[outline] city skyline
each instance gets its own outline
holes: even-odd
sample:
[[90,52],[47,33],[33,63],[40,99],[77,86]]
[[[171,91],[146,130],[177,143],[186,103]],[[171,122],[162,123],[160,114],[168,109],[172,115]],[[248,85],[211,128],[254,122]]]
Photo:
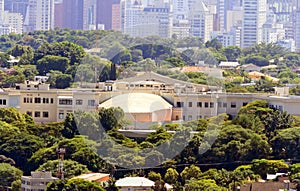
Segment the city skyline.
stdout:
[[224,46],[237,46],[242,48],[251,46],[255,43],[277,43],[292,51],[300,51],[300,23],[300,10],[299,2],[295,0],[218,0],[214,1],[200,0],[100,0],[43,0],[39,1],[35,0],[0,0],[0,21],[1,25],[0,30],[1,35],[13,32],[19,34],[39,30],[50,30],[56,28],[79,30],[113,30],[120,31],[134,37],[143,37],[155,35],[164,38],[169,38],[173,37],[180,38],[191,36],[203,38],[204,42],[217,38]]

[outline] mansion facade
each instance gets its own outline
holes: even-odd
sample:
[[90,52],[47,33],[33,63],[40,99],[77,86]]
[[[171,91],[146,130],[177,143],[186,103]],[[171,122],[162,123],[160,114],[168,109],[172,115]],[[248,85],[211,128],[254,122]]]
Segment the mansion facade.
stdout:
[[[175,80],[152,72],[143,74],[135,77],[114,81],[109,81],[97,84],[97,87],[85,88],[76,88],[60,90],[56,89],[50,89],[48,84],[43,84],[36,82],[27,82],[23,84],[17,84],[15,89],[3,89],[0,93],[0,108],[6,108],[10,107],[18,109],[22,113],[30,115],[36,123],[62,122],[65,118],[67,113],[71,113],[77,110],[97,112],[101,107],[120,107],[124,110],[126,117],[133,121],[146,122],[176,121],[181,120],[185,121],[194,120],[200,118],[208,118],[219,114],[226,113],[231,116],[236,116],[240,108],[250,102],[257,100],[266,100],[270,106],[278,109],[282,111],[286,111],[290,114],[300,116],[300,96],[290,96],[285,88],[277,88],[275,94],[226,93],[216,87],[212,87]],[[134,94],[135,97],[129,96]]]

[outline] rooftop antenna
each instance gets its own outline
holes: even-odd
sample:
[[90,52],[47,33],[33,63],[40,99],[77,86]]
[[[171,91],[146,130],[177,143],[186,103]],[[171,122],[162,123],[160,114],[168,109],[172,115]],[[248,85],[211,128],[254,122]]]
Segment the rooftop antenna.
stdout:
[[64,175],[63,164],[64,156],[66,152],[64,148],[61,148],[57,149],[58,158],[59,162],[58,167],[58,177],[61,181],[62,180],[64,179]]

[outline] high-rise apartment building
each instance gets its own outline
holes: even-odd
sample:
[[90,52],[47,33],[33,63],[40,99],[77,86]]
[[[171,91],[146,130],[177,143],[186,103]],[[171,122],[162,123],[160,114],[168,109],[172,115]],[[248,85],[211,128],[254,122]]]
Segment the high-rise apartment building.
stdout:
[[28,32],[36,30],[49,30],[54,28],[54,0],[30,0],[26,15],[26,18],[24,24],[24,32]]
[[201,37],[204,41],[205,42],[209,40],[210,40],[210,34],[213,30],[213,15],[209,10],[205,4],[204,2],[200,1],[198,2],[196,2],[191,10],[190,9],[189,15],[189,19],[191,27],[191,35],[197,37]]
[[83,29],[86,30],[95,30],[96,28],[96,21],[97,5],[97,1],[95,0],[84,0],[83,3]]
[[243,3],[243,16],[242,37],[242,47],[245,47],[252,46],[256,43],[258,43],[262,42],[262,30],[263,24],[265,24],[267,17],[267,1],[265,0],[244,0]]
[[3,23],[4,7],[4,0],[0,0],[0,25],[4,24]]
[[188,13],[188,8],[189,10],[188,4],[188,0],[173,0],[173,18],[176,20],[182,20],[187,19]]
[[121,7],[122,22],[121,20],[122,26],[122,31],[126,34],[136,37],[135,36],[143,37],[155,35],[160,37],[165,38],[171,37],[172,33],[173,19],[172,14],[172,10],[169,4],[158,4],[162,7],[152,5],[148,7],[144,7],[140,1],[123,0]]
[[232,28],[230,27],[237,26],[242,23],[243,13],[242,8],[234,10],[228,10],[226,16],[226,23],[225,30],[228,31]]
[[121,5],[120,0],[114,0],[112,6],[112,28],[111,28],[112,30],[121,31]]
[[217,3],[217,12],[219,24],[219,29],[220,31],[224,31],[227,24],[226,23],[227,10],[226,9],[226,0],[218,0]]
[[172,25],[173,25],[171,12],[170,8],[169,8],[168,8],[146,7],[143,11],[139,18],[139,23],[137,27],[139,33],[138,36],[144,37],[148,36],[152,36],[156,35],[161,37],[164,38],[170,38],[172,34]]
[[295,26],[294,24],[295,32],[295,39],[296,51],[299,52],[300,52],[300,0],[297,0],[296,11],[295,16],[296,14],[295,19]]
[[139,18],[142,13],[144,9],[144,6],[140,3],[137,1],[133,2],[132,0],[123,0],[122,2],[121,15],[122,19],[121,21],[122,25],[121,27],[123,32],[132,36],[139,36],[139,31],[138,33],[137,27],[139,24]]
[[4,9],[9,12],[14,13],[19,13],[21,14],[23,18],[23,22],[26,17],[27,9],[29,2],[29,0],[5,0],[5,2]]
[[11,32],[13,32],[17,34],[22,34],[23,32],[23,16],[19,13],[13,13],[6,11],[4,11],[3,18],[3,23],[4,23],[9,26],[11,27]]
[[287,23],[292,21],[293,17],[294,4],[293,1],[295,0],[269,0],[268,3],[270,8],[274,13],[275,18],[274,18],[276,23]]

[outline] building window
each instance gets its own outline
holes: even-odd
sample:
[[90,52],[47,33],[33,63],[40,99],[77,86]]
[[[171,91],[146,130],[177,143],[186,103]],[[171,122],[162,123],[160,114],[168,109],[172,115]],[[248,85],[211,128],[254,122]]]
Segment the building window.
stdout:
[[64,119],[64,112],[63,111],[59,111],[59,119]]
[[248,103],[249,102],[243,102],[243,106],[246,106]]
[[218,108],[221,108],[222,106],[222,102],[218,102],[217,105],[218,103]]
[[83,100],[79,99],[80,100],[76,100],[76,105],[82,105],[83,104]]
[[88,100],[88,106],[96,106],[96,104],[95,100]]
[[227,103],[223,102],[223,108],[227,108]]
[[38,111],[36,111],[34,117],[38,117],[36,118],[41,117],[41,113]]
[[184,103],[182,102],[178,102],[177,101],[176,106],[180,108],[184,107]]
[[48,118],[49,117],[49,113],[47,112],[43,112],[43,118]]
[[236,108],[236,102],[231,102],[231,108]]
[[50,103],[53,104],[54,103],[54,99],[52,98],[50,98]]
[[189,107],[192,107],[192,102],[189,102]]
[[23,102],[26,103],[32,103],[33,98],[32,100],[32,98],[24,97]]
[[175,120],[179,120],[179,116],[177,115],[176,114]]
[[184,114],[182,119],[184,120],[182,121],[185,121],[185,117]]
[[0,105],[6,105],[6,99],[0,99]]
[[210,108],[214,108],[214,102],[210,102]]
[[26,114],[32,117],[32,112],[31,111],[27,111]]
[[35,103],[41,103],[41,98],[36,97],[34,100],[35,100]]
[[72,105],[72,99],[59,99],[59,105]]
[[208,102],[205,102],[205,108],[208,108],[209,104]]
[[202,102],[197,102],[197,107],[202,107]]
[[43,98],[43,102],[44,104],[48,104],[49,102],[49,98]]

